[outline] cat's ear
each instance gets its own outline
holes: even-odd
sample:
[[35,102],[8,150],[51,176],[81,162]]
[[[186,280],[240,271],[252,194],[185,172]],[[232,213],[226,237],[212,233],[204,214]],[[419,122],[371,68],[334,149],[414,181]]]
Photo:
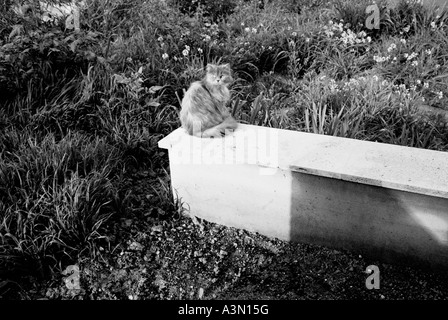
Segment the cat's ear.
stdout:
[[223,63],[222,67],[230,72],[231,70],[230,64],[228,63],[224,64]]
[[214,71],[216,66],[212,64],[207,64],[206,68],[206,72],[209,73]]

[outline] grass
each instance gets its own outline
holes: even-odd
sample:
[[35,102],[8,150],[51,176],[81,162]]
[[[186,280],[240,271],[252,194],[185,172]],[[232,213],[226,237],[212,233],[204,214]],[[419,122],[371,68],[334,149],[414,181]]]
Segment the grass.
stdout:
[[[110,229],[114,222],[133,210],[133,198],[125,181],[131,175],[144,170],[154,177],[148,196],[154,215],[166,218],[178,213],[183,205],[174,200],[169,187],[167,155],[157,148],[157,141],[179,126],[180,100],[191,82],[200,78],[207,62],[231,62],[235,80],[232,89],[231,111],[239,122],[444,151],[448,151],[448,128],[446,119],[437,115],[421,115],[420,106],[442,110],[447,108],[448,88],[447,40],[448,16],[446,12],[436,15],[415,1],[401,1],[396,8],[387,10],[384,2],[380,2],[381,22],[379,31],[365,28],[365,2],[304,0],[298,1],[287,0],[267,1],[262,10],[256,1],[233,0],[226,2],[196,1],[190,8],[180,1],[109,1],[89,0],[81,13],[81,31],[77,33],[64,28],[64,21],[43,22],[33,14],[22,16],[10,12],[0,18],[0,195],[0,278],[19,280],[30,275],[45,278],[83,257],[97,258],[100,248],[111,247]],[[226,5],[226,15],[219,15],[221,6]]]

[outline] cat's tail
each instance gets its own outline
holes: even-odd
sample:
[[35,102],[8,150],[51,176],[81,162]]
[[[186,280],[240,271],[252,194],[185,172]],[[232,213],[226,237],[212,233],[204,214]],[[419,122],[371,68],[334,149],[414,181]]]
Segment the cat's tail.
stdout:
[[[232,131],[236,129],[238,126],[238,122],[232,117],[228,117],[221,123],[213,127],[207,129],[201,133],[200,137],[207,138],[223,137],[228,131]],[[195,134],[197,136],[200,136],[199,135]]]

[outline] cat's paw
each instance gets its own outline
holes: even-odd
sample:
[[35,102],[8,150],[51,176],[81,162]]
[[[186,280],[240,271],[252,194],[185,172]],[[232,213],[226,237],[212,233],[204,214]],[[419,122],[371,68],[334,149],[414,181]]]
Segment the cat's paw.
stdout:
[[208,129],[203,132],[202,135],[203,138],[221,138],[226,134],[221,129],[217,128],[212,128],[214,129]]

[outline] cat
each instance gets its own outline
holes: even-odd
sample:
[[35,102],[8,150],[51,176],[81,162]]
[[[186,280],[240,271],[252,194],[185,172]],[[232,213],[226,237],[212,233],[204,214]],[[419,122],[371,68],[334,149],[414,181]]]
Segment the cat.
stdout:
[[217,65],[209,63],[206,67],[206,75],[202,80],[193,82],[183,97],[181,104],[180,119],[182,126],[189,134],[197,137],[208,138],[222,137],[226,130],[232,130],[236,129],[238,124],[235,119],[231,116],[226,106],[227,103],[230,99],[230,92],[228,87],[233,81],[230,64]]

